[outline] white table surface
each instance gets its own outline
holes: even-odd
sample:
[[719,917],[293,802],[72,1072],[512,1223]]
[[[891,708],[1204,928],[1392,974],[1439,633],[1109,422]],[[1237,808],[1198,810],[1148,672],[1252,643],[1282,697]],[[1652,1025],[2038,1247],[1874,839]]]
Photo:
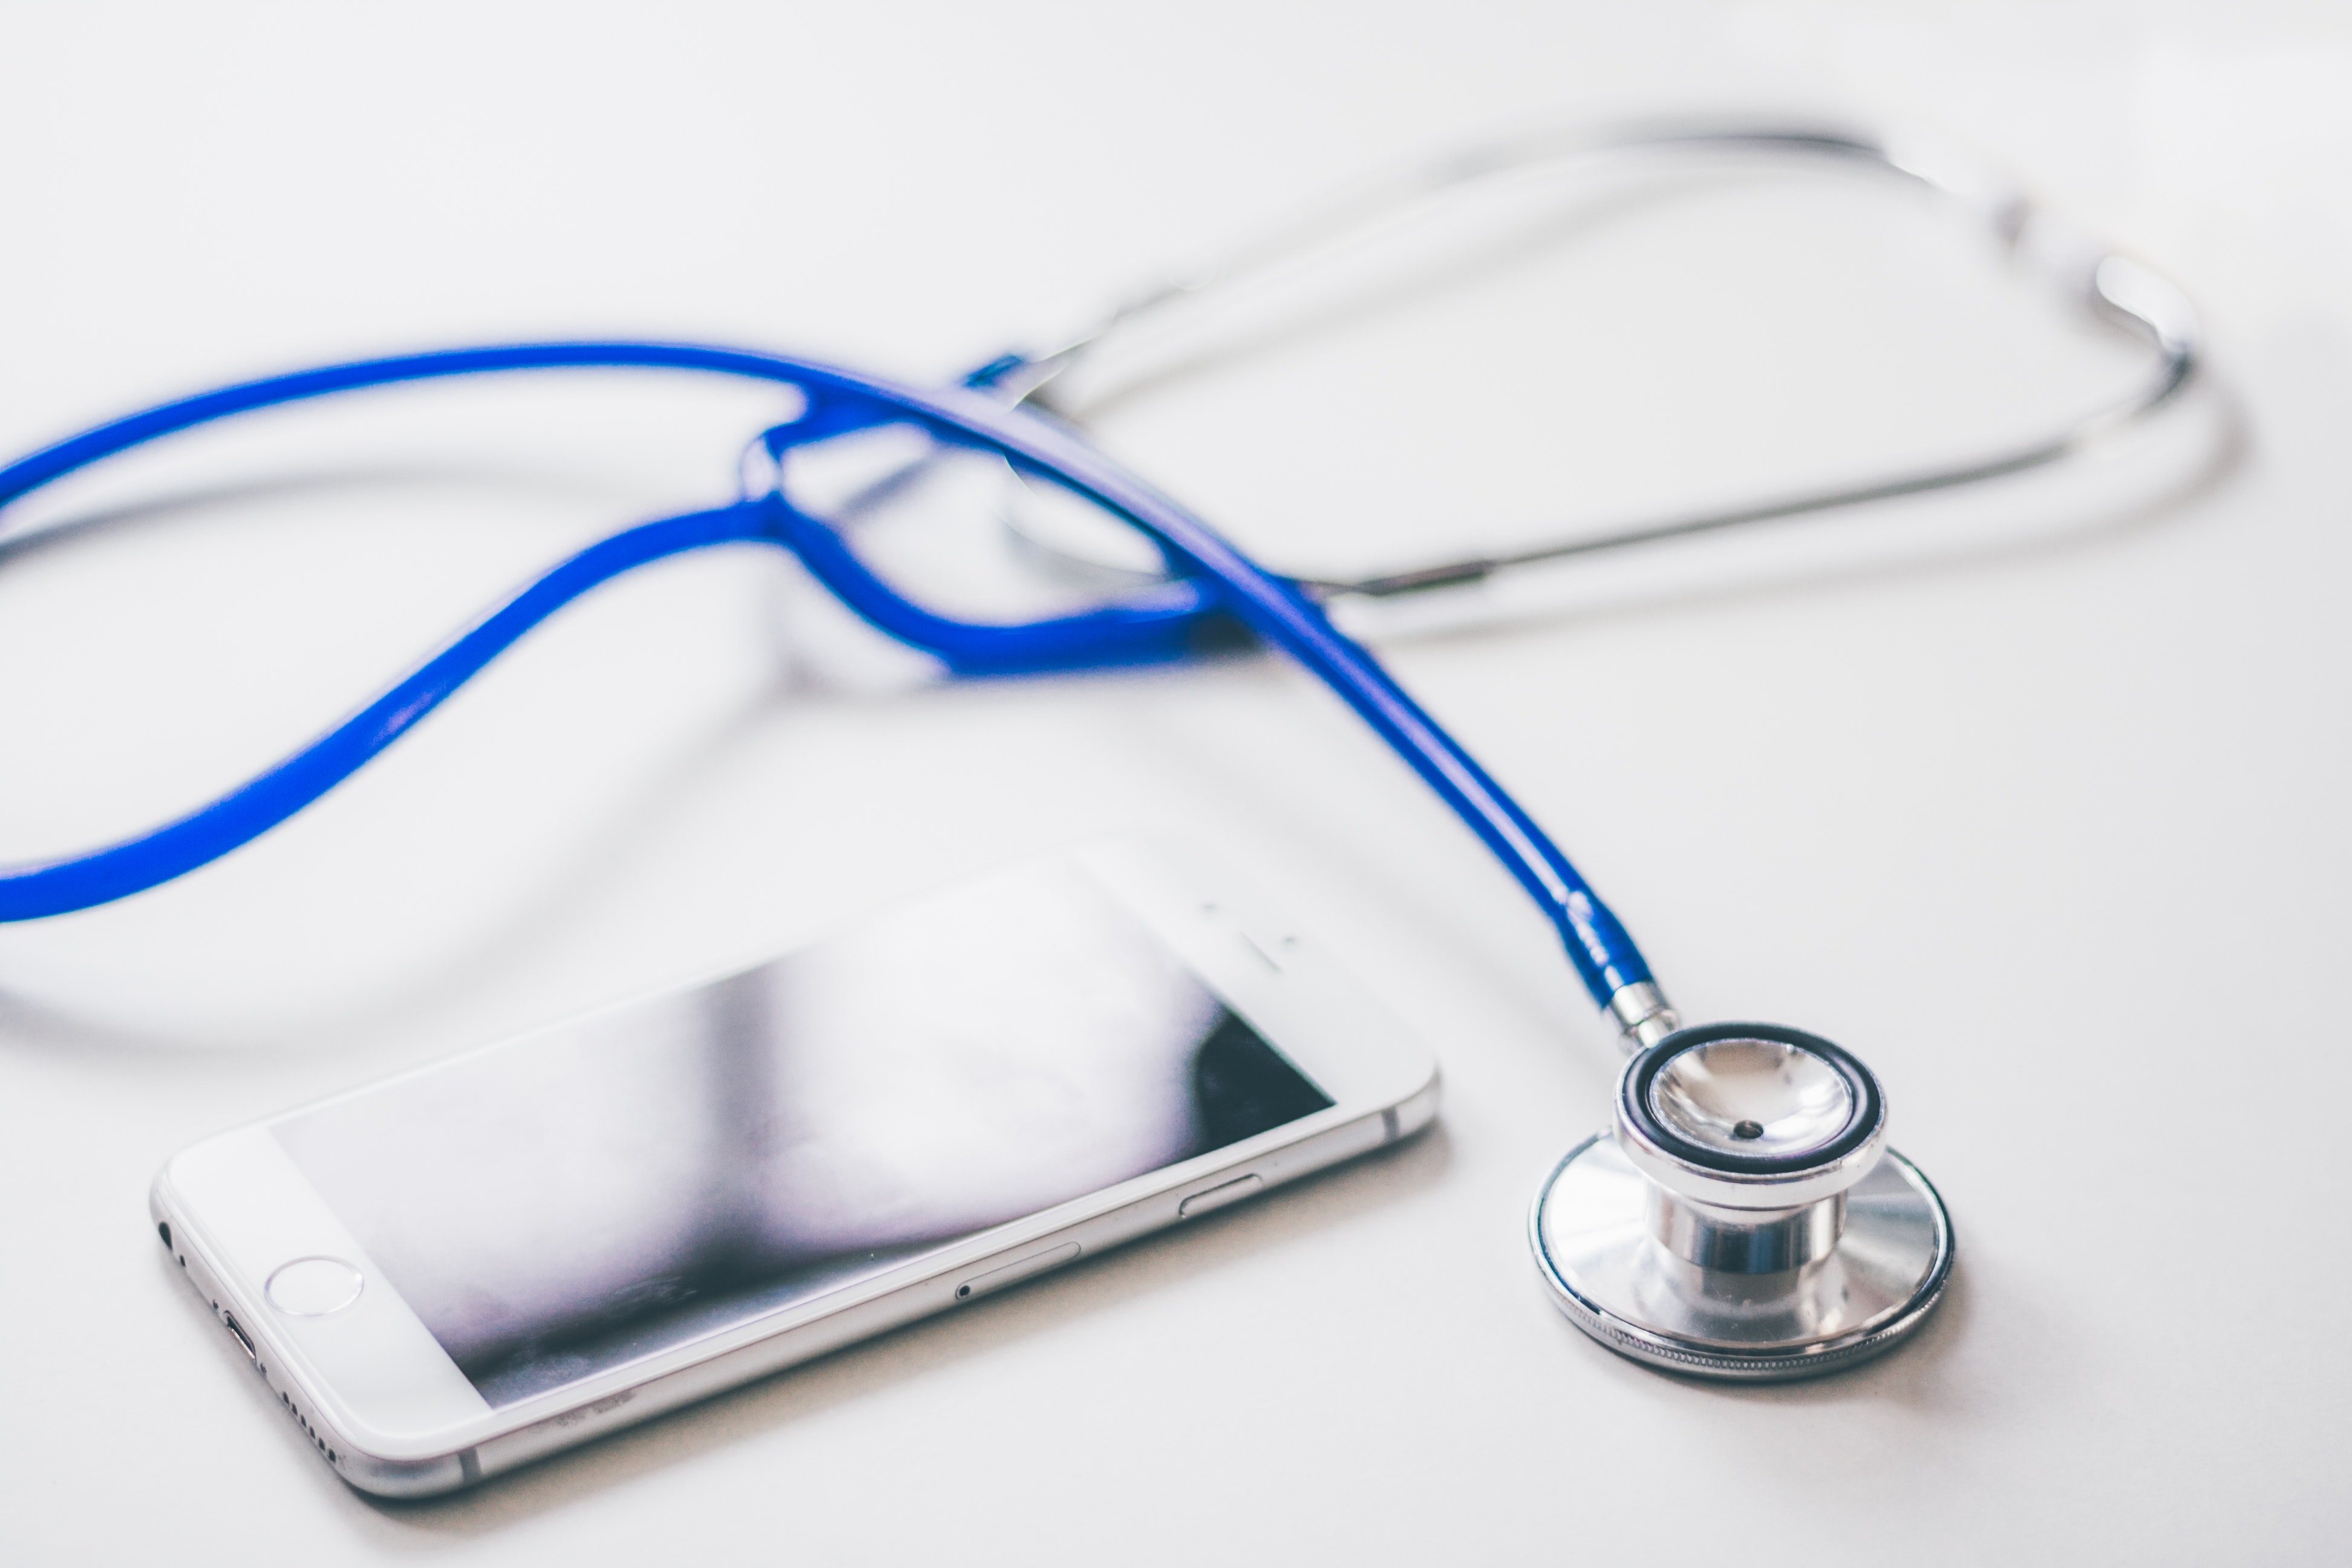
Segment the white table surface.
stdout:
[[[787,647],[805,609],[777,563],[740,550],[662,566],[569,613],[349,788],[223,865],[115,908],[0,931],[0,1555],[29,1562],[2339,1562],[2352,1503],[2346,1042],[2352,535],[2352,32],[2247,6],[1460,5],[1410,7],[299,7],[18,8],[1,23],[0,447],[18,451],[149,399],[279,366],[445,342],[625,332],[786,345],[920,378],[946,374],[1341,181],[1468,137],[1612,112],[1773,106],[1903,114],[1963,139],[2185,282],[2213,332],[2214,392],[2110,468],[1878,519],[1944,543],[1887,554],[1848,535],[1593,577],[1559,614],[1382,643],[1386,658],[1564,841],[1640,934],[1687,1015],[1783,1018],[1860,1049],[1889,1084],[1897,1141],[1948,1196],[1963,1247],[1950,1299],[1913,1346],[1817,1384],[1741,1390],[1659,1377],[1588,1343],[1546,1301],[1521,1238],[1533,1184],[1605,1111],[1611,1048],[1541,926],[1465,835],[1317,688],[1275,661],[945,689],[860,688]],[[334,1088],[781,942],[963,872],[1119,828],[1181,834],[1247,866],[1435,1046],[1448,1078],[1442,1124],[1416,1145],[439,1503],[380,1505],[320,1467],[152,1240],[143,1186],[179,1144]],[[56,853],[159,821],[296,743],[512,581],[601,527],[722,494],[760,395],[659,387],[432,393],[260,422],[26,514],[104,521],[0,559],[0,858]],[[1990,428],[2057,384],[1993,331],[1898,354],[1887,391],[1858,395],[1837,345],[1764,364],[1631,250],[1580,355],[1503,390],[1560,398],[1554,433],[1594,515],[1899,448],[1903,431]],[[1445,445],[1337,427],[1251,367],[1109,439],[1213,515],[1278,518],[1328,479],[1345,509],[1451,482]]]

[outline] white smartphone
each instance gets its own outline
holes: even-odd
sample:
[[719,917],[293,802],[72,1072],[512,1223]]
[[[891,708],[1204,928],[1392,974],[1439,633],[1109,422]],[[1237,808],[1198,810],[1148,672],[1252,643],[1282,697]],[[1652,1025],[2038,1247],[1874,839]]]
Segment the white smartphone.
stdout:
[[958,889],[757,966],[469,1053],[199,1142],[171,1159],[153,1183],[150,1206],[164,1246],[322,1458],[352,1486],[388,1497],[446,1492],[1408,1138],[1435,1115],[1434,1062],[1300,933],[1230,888],[1205,886],[1145,848],[1096,846]]

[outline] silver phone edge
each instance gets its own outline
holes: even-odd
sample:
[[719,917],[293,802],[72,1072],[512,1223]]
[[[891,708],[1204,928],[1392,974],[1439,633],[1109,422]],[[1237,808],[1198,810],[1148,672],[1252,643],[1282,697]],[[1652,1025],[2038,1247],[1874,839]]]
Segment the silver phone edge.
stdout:
[[268,1331],[255,1308],[241,1321],[200,1232],[159,1174],[150,1192],[150,1214],[192,1289],[251,1358],[255,1371],[308,1441],[341,1479],[363,1492],[388,1499],[426,1498],[455,1491],[993,1294],[996,1286],[959,1296],[959,1289],[1034,1259],[1039,1266],[1006,1280],[1006,1289],[1185,1222],[1182,1207],[1194,1197],[1255,1175],[1264,1184],[1238,1201],[1251,1201],[1281,1185],[1411,1140],[1435,1121],[1442,1079],[1433,1063],[1426,1081],[1403,1099],[1293,1142],[1253,1152],[1109,1211],[932,1272],[875,1296],[444,1455],[398,1460],[373,1455],[341,1429],[299,1380],[265,1351]]

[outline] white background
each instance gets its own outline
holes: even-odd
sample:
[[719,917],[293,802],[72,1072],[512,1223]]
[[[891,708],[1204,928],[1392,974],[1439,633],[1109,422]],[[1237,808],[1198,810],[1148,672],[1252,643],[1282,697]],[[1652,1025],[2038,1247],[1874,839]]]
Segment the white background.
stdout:
[[[2326,1562],[2347,1522],[2345,952],[2352,395],[2352,33],[2315,7],[1822,4],[1625,5],[17,7],[0,26],[0,448],[21,451],[146,401],[283,366],[448,342],[631,332],[792,347],[918,378],[948,375],[1343,182],[1468,138],[1624,111],[1787,108],[1906,116],[1997,157],[2049,202],[2179,278],[2207,313],[2217,395],[2090,489],[2030,482],[1916,514],[1968,547],[1670,569],[1495,630],[1387,641],[1388,660],[1564,841],[1636,931],[1688,1016],[1782,1018],[1860,1049],[1889,1084],[1897,1141],[1947,1193],[1964,1248],[1948,1303],[1906,1351],[1824,1384],[1738,1391],[1660,1378],[1597,1350],[1547,1304],[1520,1238],[1533,1184],[1605,1111],[1611,1047],[1514,887],[1330,700],[1276,661],[958,688],[859,689],[795,661],[787,569],[746,550],[655,568],[563,616],[348,788],[222,865],[120,906],[0,932],[0,1546],[13,1561],[1586,1562]],[[143,1184],[177,1145],[333,1088],[782,942],[965,871],[1118,827],[1180,833],[1248,868],[1433,1043],[1450,1085],[1442,1126],[1415,1147],[437,1504],[377,1505],[329,1475],[152,1241]],[[663,384],[391,395],[343,412],[268,417],[24,511],[100,522],[0,557],[0,858],[58,854],[160,821],[282,753],[535,566],[615,523],[722,497],[763,395]],[[1820,437],[1824,473],[1867,400],[1823,364],[1668,330],[1621,332],[1553,377],[1561,440],[1616,507],[1752,483],[1759,422]],[[1363,493],[1370,451],[1419,486],[1445,477],[1443,447],[1194,411],[1114,437],[1172,491],[1244,517],[1318,472]],[[1986,353],[1885,394],[1927,429],[1993,429],[2049,367]],[[1623,320],[1675,320],[1633,268]]]

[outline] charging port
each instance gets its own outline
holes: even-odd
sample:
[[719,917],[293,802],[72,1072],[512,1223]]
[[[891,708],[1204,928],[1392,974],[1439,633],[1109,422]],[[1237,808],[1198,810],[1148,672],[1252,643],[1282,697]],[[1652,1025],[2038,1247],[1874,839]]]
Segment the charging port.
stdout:
[[250,1360],[257,1365],[257,1351],[254,1342],[231,1313],[224,1312],[223,1320],[228,1331],[240,1344]]

